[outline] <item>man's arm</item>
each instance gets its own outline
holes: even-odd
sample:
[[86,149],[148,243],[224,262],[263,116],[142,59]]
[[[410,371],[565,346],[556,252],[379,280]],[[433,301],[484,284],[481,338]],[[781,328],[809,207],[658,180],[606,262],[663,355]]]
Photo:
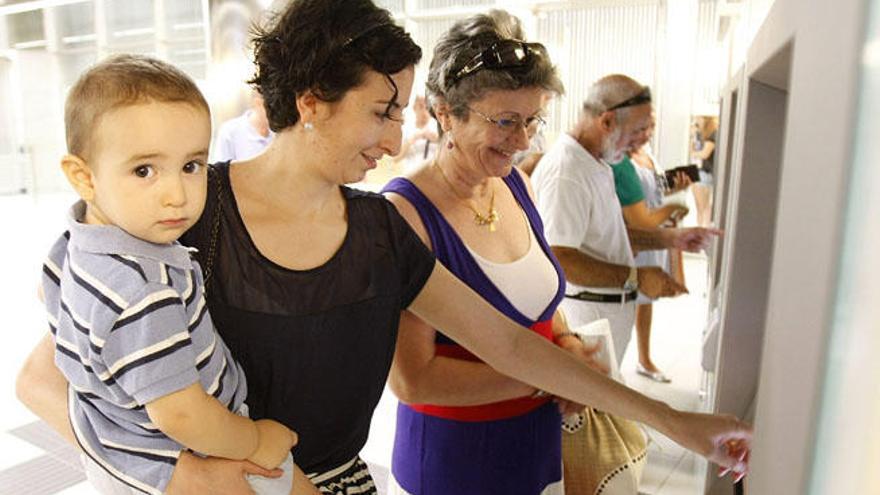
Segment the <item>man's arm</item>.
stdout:
[[626,226],[645,229],[651,229],[658,228],[666,222],[672,220],[672,221],[685,216],[688,211],[686,207],[675,204],[670,204],[657,208],[649,208],[644,200],[627,206],[623,206],[622,211]]
[[627,232],[632,248],[637,251],[658,250],[666,249],[670,247],[667,232],[663,232],[673,229],[645,228],[627,227]]
[[690,252],[697,252],[707,247],[713,237],[721,235],[722,231],[717,229],[696,227],[692,228],[668,228],[644,229],[628,227],[627,230],[631,245],[635,251],[656,250],[674,248]]
[[568,281],[578,285],[590,287],[609,287],[622,288],[629,274],[630,269],[628,266],[609,263],[595,258],[574,248],[557,246],[550,247],[558,259]]
[[[574,284],[589,287],[599,287],[622,288],[629,275],[630,267],[623,265],[617,265],[599,260],[574,248],[557,246],[550,246],[563,268],[566,279]],[[637,268],[639,290],[650,298],[673,297],[687,292],[686,288],[677,282],[660,268],[655,266]]]

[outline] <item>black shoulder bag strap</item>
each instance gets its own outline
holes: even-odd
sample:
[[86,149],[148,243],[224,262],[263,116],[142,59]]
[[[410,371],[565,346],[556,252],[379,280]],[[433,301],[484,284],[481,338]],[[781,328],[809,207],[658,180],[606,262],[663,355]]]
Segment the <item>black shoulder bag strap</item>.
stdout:
[[212,276],[214,262],[216,257],[217,247],[219,236],[222,205],[225,194],[225,189],[223,186],[222,172],[219,167],[212,167],[214,172],[211,177],[216,181],[216,202],[211,221],[211,228],[208,251],[204,269],[204,282],[205,290],[207,290]]

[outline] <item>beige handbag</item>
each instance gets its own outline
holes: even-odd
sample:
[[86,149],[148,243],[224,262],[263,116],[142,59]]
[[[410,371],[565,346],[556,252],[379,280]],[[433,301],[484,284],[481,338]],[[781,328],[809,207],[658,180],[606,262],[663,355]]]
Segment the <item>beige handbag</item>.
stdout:
[[[637,495],[639,483],[646,461],[647,443],[644,434],[636,423],[587,407],[584,412],[568,417],[563,421],[562,448],[564,471],[565,495]],[[620,374],[613,347],[608,321],[603,318],[573,330],[583,340],[591,344],[597,339],[603,340],[603,348],[596,357],[607,366],[612,377],[620,381]]]

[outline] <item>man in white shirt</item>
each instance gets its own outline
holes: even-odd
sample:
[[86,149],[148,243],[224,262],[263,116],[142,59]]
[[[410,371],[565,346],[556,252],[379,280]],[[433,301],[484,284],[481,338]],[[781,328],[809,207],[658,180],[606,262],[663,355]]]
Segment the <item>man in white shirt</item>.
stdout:
[[627,76],[611,74],[595,82],[591,87],[579,121],[569,133],[561,135],[540,161],[532,177],[539,211],[544,222],[546,236],[566,275],[567,283],[566,297],[561,306],[572,329],[602,317],[610,321],[617,362],[621,361],[631,335],[635,312],[635,301],[638,289],[651,298],[675,296],[687,290],[658,267],[634,267],[633,245],[638,251],[674,247],[692,251],[701,249],[718,232],[710,229],[667,229],[643,230],[627,229],[616,194],[613,173],[609,163],[621,162],[626,151],[642,145],[647,139],[652,117],[650,89]]
[[263,98],[258,92],[252,91],[249,109],[245,113],[222,124],[218,132],[213,151],[212,161],[239,161],[248,159],[260,153],[267,147],[274,137],[274,133],[271,131],[265,111]]
[[425,96],[419,95],[414,98],[412,109],[414,120],[407,120],[402,129],[403,138],[401,148],[398,154],[392,158],[394,162],[403,161],[403,174],[407,174],[417,168],[425,162],[432,160],[436,154],[439,138],[431,116],[428,110]]

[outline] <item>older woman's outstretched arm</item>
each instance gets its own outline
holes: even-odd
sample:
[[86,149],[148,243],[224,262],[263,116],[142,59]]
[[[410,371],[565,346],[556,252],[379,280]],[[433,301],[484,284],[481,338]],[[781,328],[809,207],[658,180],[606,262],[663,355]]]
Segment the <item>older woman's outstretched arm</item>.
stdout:
[[647,424],[684,446],[737,473],[745,473],[747,465],[744,459],[751,437],[751,427],[734,417],[727,415],[710,415],[678,411],[661,402],[649,398],[591,369],[581,360],[532,332],[527,331],[502,315],[438,263],[420,294],[416,298],[409,309],[430,325],[439,329],[502,373],[558,396],[589,405],[604,411]]

